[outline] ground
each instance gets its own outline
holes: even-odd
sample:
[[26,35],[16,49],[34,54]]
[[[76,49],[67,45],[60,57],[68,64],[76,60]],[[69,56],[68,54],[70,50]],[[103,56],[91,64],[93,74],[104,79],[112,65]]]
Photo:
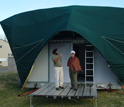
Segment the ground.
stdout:
[[7,73],[8,71],[8,67],[6,66],[2,67],[4,66],[0,66],[0,73]]
[[[21,88],[19,88],[19,78],[17,74],[18,73],[0,73],[0,107],[29,107],[29,95],[21,96],[23,97],[18,97],[19,92],[20,94]],[[98,103],[98,107],[124,107],[124,95],[117,94],[112,92],[110,92],[103,90],[105,91],[98,91],[98,97],[97,101]],[[60,104],[61,99],[58,98],[58,99],[50,101],[41,105],[35,106],[38,107],[60,107],[61,102]],[[67,99],[64,99],[64,103],[63,107],[87,107],[87,106],[76,103]],[[95,103],[94,99],[90,98],[91,99],[78,99],[81,101],[91,106],[92,106],[96,105],[93,103]],[[40,102],[42,100],[46,100],[48,99],[38,98],[33,98],[33,104]],[[34,89],[27,89],[23,92],[27,92],[32,90]],[[122,93],[124,91],[120,90],[115,90]]]

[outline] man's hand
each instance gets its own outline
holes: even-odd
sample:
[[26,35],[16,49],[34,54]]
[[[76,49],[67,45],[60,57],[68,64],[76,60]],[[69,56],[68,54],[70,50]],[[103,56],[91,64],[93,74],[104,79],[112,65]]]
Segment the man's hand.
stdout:
[[62,54],[59,56],[62,57]]
[[62,57],[62,53],[58,58],[53,61],[56,62]]

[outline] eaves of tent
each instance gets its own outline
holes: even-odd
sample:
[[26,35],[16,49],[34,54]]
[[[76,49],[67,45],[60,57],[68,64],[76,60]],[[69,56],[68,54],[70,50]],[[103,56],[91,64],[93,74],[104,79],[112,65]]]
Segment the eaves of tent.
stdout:
[[113,69],[118,79],[121,84],[124,84],[124,30],[124,8],[103,7],[87,6],[69,6],[67,7],[62,7],[46,9],[42,9],[26,12],[19,14],[15,15],[0,22],[9,42],[12,51],[15,59],[18,71],[18,73],[22,83],[24,83],[26,78],[27,77],[32,66],[38,54],[46,43],[50,42],[49,41],[55,33],[62,31],[72,31],[77,33],[84,37],[86,39],[97,48],[106,59],[109,63]]

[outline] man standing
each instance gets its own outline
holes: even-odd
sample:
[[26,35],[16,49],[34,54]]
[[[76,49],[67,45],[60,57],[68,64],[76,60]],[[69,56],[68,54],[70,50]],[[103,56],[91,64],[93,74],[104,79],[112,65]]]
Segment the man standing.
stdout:
[[58,51],[57,48],[53,50],[54,57],[53,55],[52,59],[54,63],[54,67],[55,73],[54,74],[56,81],[55,85],[56,83],[56,90],[59,90],[59,88],[64,89],[63,84],[63,72],[62,61],[61,56],[62,58],[62,54],[60,55],[58,55]]
[[69,68],[69,73],[71,81],[71,87],[72,85],[71,89],[74,89],[76,92],[77,88],[77,80],[78,72],[80,71],[84,72],[83,71],[81,68],[81,66],[79,60],[75,55],[75,51],[71,51],[71,56],[68,61],[67,65]]

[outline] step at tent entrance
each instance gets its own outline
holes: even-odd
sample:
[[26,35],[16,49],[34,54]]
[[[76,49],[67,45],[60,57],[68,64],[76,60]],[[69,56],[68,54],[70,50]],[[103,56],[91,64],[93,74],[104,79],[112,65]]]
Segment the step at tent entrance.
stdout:
[[45,44],[47,44],[54,34],[61,31],[72,31],[80,34],[99,50],[100,52],[106,59],[111,66],[115,73],[120,83],[120,84],[124,84],[124,30],[124,8],[105,7],[85,6],[69,6],[65,7],[61,7],[46,9],[41,9],[22,13],[15,15],[4,20],[0,22],[4,31],[6,35],[12,51],[15,59],[18,71],[19,76],[22,83],[22,85],[25,81],[36,58],[38,54],[41,50]]

